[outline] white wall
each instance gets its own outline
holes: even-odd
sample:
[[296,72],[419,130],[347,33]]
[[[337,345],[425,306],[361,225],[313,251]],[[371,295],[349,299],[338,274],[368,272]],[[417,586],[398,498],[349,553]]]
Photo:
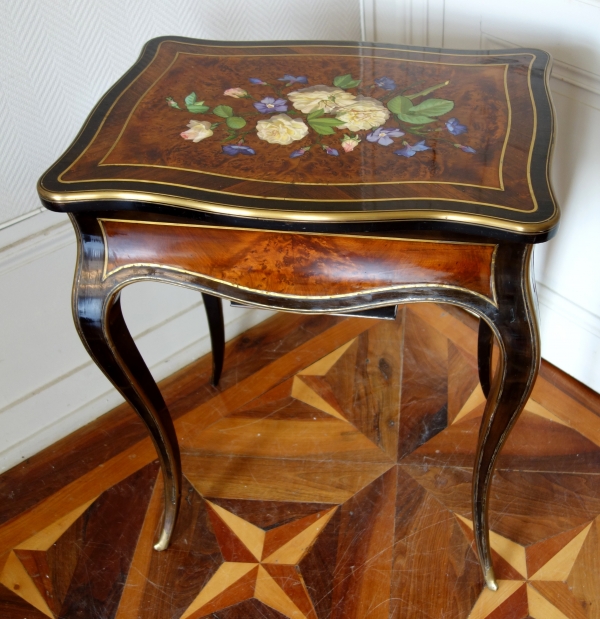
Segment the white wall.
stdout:
[[595,390],[600,391],[600,40],[600,0],[397,0],[364,0],[366,39],[384,42],[437,46],[459,49],[492,49],[516,47],[537,47],[549,51],[554,59],[551,88],[556,111],[557,135],[551,175],[553,185],[563,216],[557,236],[548,243],[537,247],[535,257],[542,330],[542,356]]
[[[38,177],[68,146],[98,98],[136,61],[145,40],[162,35],[177,35],[220,40],[327,39],[359,40],[360,36],[359,0],[142,0],[8,0],[0,4],[0,254],[0,472],[36,452],[118,404],[122,400],[86,354],[71,322],[70,295],[76,251],[74,234],[67,217],[41,210],[35,187]],[[123,301],[125,317],[155,377],[163,378],[209,350],[208,331],[199,293],[165,285],[145,283],[126,288]],[[228,339],[266,317],[269,313],[225,308]]]
[[[558,117],[558,136],[552,180],[565,216],[558,237],[536,252],[543,330],[543,356],[600,392],[600,289],[596,272],[600,257],[599,231],[600,169],[600,0],[568,0],[481,2],[471,0],[145,0],[9,0],[0,3],[0,322],[0,470],[8,468],[118,404],[121,399],[88,357],[73,328],[70,312],[70,291],[75,258],[74,236],[64,216],[40,211],[34,185],[40,175],[66,148],[97,99],[136,59],[145,40],[167,34],[230,40],[255,39],[360,39],[361,25],[367,40],[471,48],[535,46],[550,50],[557,61],[552,86]],[[124,292],[124,312],[155,377],[164,377],[210,349],[205,319],[197,292],[142,283]],[[263,313],[227,309],[227,332],[230,337],[265,317]]]

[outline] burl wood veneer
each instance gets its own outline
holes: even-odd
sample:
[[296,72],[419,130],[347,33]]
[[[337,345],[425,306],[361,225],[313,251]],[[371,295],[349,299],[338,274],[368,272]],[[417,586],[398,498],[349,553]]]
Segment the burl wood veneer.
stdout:
[[278,295],[323,298],[386,289],[416,286],[428,283],[469,289],[493,300],[493,257],[497,245],[416,241],[391,238],[301,234],[186,225],[168,225],[109,220],[101,221],[106,241],[107,253],[104,277],[131,265],[178,269],[236,287]]
[[[114,199],[178,205],[195,211],[292,221],[372,222],[422,219],[433,222],[449,218],[532,235],[548,234],[558,222],[558,211],[547,183],[548,153],[552,143],[551,109],[546,88],[548,55],[538,50],[458,51],[331,43],[221,43],[165,38],[150,41],[136,65],[101,101],[72,148],[40,181],[40,195],[55,208],[76,211],[81,200]],[[297,124],[290,141],[262,135],[258,124],[281,115]],[[359,102],[370,108],[352,123],[342,124],[341,106]],[[198,140],[181,138],[191,123],[205,122],[211,134]],[[296,92],[318,88],[327,89],[321,101],[292,101]],[[367,135],[384,123],[384,130],[400,132],[386,141],[369,141]],[[340,140],[355,137],[361,141],[347,153]],[[325,112],[319,119],[309,117],[321,109]],[[422,151],[409,151],[422,141]],[[395,154],[406,145],[406,154]]]

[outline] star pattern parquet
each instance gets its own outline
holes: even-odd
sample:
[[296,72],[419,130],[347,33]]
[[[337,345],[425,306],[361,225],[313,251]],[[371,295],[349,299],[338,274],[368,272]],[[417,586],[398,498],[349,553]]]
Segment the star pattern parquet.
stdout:
[[[135,441],[0,525],[0,618],[9,619],[98,617],[104,619],[396,619],[600,619],[600,399],[564,391],[543,373],[502,454],[493,483],[490,510],[494,559],[500,586],[496,594],[484,589],[474,549],[470,507],[470,477],[484,397],[477,379],[475,326],[468,316],[436,306],[418,305],[401,310],[396,322],[324,318],[302,331],[288,332],[289,346],[256,337],[257,359],[263,346],[281,349],[261,365],[230,345],[221,389],[198,388],[190,374],[211,362],[204,360],[182,373],[168,403],[176,413],[185,477],[182,511],[170,549],[160,554],[151,549],[161,518],[162,484],[149,439]],[[289,317],[276,317],[273,329]]]

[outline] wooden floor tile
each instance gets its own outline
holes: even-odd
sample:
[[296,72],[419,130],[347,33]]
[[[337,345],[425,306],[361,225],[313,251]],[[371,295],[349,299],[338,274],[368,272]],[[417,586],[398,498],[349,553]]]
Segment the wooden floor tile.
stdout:
[[406,310],[403,356],[398,458],[403,458],[428,441],[448,425],[448,339],[410,310]]
[[493,480],[490,510],[492,551],[501,588],[495,593],[484,588],[474,548],[471,515],[471,470],[484,401],[477,374],[477,320],[458,309],[419,304],[401,308],[395,321],[278,315],[228,344],[221,387],[211,388],[209,355],[162,383],[182,445],[184,478],[182,509],[170,549],[156,553],[152,546],[160,527],[163,487],[152,444],[126,405],[0,477],[0,493],[10,499],[0,504],[0,618],[210,619],[600,619],[600,397],[544,363],[531,398],[506,445]]
[[[44,499],[146,437],[146,431],[128,404],[124,404],[116,409],[0,476],[0,497],[8,496],[10,500],[0,502],[0,524],[29,509]],[[260,324],[228,343],[226,349],[227,362],[217,391],[223,391],[308,341],[317,337],[345,319],[333,316],[307,316],[279,313],[268,321]],[[207,355],[162,381],[160,385],[172,415],[175,419],[215,396],[215,388],[211,386],[212,359]],[[43,486],[38,483],[41,476],[44,480]],[[199,312],[199,320],[203,319]]]
[[437,616],[465,619],[482,589],[482,579],[479,566],[469,541],[462,532],[459,523],[452,512],[421,486],[405,472],[405,467],[399,466],[396,506],[394,555],[392,567],[391,616],[398,619],[426,618],[434,607]]
[[270,500],[308,501],[315,500],[320,502],[339,503],[348,499],[373,480],[389,470],[393,465],[385,463],[307,460],[247,457],[214,457],[184,456],[183,463],[186,476],[203,496],[212,496]]

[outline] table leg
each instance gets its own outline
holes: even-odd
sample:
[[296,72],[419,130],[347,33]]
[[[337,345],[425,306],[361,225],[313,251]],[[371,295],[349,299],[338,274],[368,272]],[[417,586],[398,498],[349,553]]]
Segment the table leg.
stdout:
[[[181,496],[182,473],[178,443],[173,423],[166,405],[158,387],[137,348],[128,330],[122,314],[120,302],[120,288],[102,279],[104,250],[97,223],[92,222],[89,226],[91,230],[79,234],[79,262],[73,290],[73,313],[76,326],[83,343],[96,363],[141,418],[149,432],[157,451],[164,479],[165,495],[164,515],[161,534],[155,546],[155,550],[164,550],[168,547],[178,514]],[[76,229],[80,230],[78,223],[74,221]]]
[[497,456],[519,414],[524,407],[531,392],[539,368],[540,358],[539,337],[533,287],[531,283],[531,260],[532,246],[514,246],[507,244],[499,247],[496,263],[496,287],[498,298],[498,312],[490,326],[496,335],[500,350],[498,367],[493,380],[483,417],[477,449],[473,478],[473,509],[476,544],[486,584],[491,590],[497,590],[497,585],[492,565],[489,537],[488,507],[490,484]]
[[211,382],[213,386],[217,387],[222,372],[224,361],[225,337],[222,303],[220,298],[203,292],[202,295],[208,321],[212,350],[212,366],[213,370]]
[[494,334],[492,330],[484,320],[480,319],[478,337],[478,349],[477,353],[478,361],[479,380],[486,399],[489,395],[492,377],[491,372],[493,344],[493,340]]

